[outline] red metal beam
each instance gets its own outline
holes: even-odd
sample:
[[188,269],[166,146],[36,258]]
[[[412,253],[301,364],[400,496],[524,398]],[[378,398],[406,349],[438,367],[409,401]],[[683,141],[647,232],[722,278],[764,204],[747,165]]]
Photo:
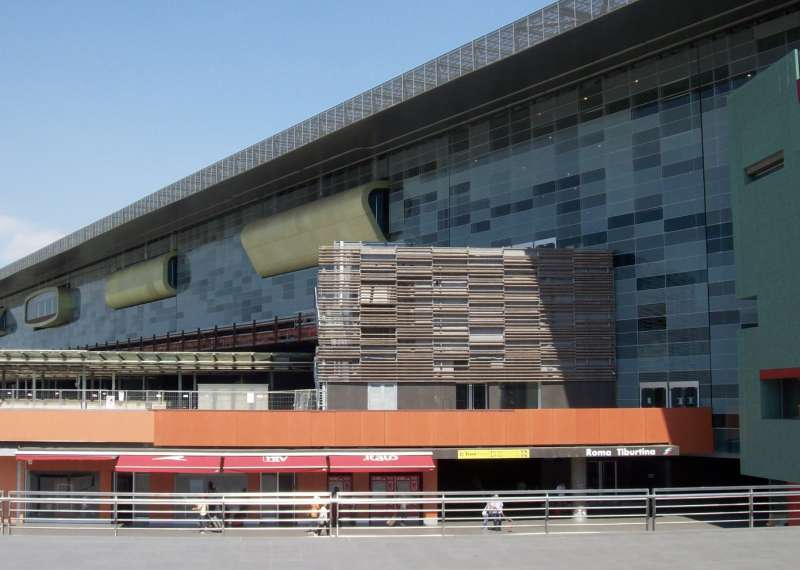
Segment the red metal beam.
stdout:
[[760,380],[764,381],[767,380],[775,380],[791,378],[800,378],[800,368],[778,368],[774,369],[762,369],[760,372]]
[[[308,343],[315,342],[317,337],[316,315],[312,313],[299,313],[291,317],[276,318],[266,321],[252,321],[246,324],[234,323],[229,326],[216,326],[212,329],[180,332],[179,347],[181,351],[212,351],[221,350],[266,349],[292,343]],[[154,335],[149,338],[141,337],[83,347],[89,350],[112,350],[169,351],[175,349],[176,339],[174,333],[168,332],[163,335]]]

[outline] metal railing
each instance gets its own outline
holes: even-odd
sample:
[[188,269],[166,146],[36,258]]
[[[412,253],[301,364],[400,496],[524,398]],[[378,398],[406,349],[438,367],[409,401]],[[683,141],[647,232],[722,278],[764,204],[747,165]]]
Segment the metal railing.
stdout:
[[783,526],[789,524],[800,524],[800,486],[740,486],[707,488],[701,487],[675,488],[662,488],[653,490],[653,503],[652,524],[676,528],[695,528],[699,525],[709,524],[721,527]]
[[108,493],[10,492],[6,498],[5,526],[9,534],[14,530],[46,530],[59,529],[108,531],[115,534],[130,529],[149,530],[168,529],[176,531],[223,532],[227,529],[317,532],[321,530],[319,520],[320,507],[324,506],[329,513],[331,500],[329,493],[238,493],[222,494],[184,493]]
[[173,331],[158,335],[134,337],[91,345],[80,345],[75,348],[96,351],[104,350],[149,352],[241,350],[312,341],[317,339],[317,312],[300,312],[289,316],[276,316],[272,319],[241,322],[201,329]]
[[586,533],[712,528],[717,529],[800,525],[800,487],[792,486],[653,489],[460,492],[341,492],[335,496],[320,492],[264,493],[184,493],[12,492],[0,497],[0,529],[4,532],[47,529],[104,530],[117,534],[124,531],[169,529],[187,532],[251,532],[300,534],[307,533],[330,536],[461,535],[488,532],[512,532],[525,534]]
[[0,408],[65,408],[88,409],[171,409],[194,410],[317,410],[317,391],[313,389],[286,391],[211,390],[205,391],[133,390],[98,390],[24,389],[9,388],[0,390]]

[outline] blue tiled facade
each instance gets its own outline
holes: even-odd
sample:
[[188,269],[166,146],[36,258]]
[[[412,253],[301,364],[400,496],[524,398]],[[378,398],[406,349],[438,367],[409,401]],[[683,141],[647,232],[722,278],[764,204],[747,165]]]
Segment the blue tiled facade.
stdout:
[[[548,94],[340,172],[334,172],[307,186],[288,189],[268,199],[60,279],[79,292],[79,316],[72,324],[37,332],[21,324],[23,292],[0,301],[11,308],[13,333],[0,339],[0,347],[65,347],[284,316],[314,307],[314,268],[263,280],[255,273],[242,248],[238,235],[246,222],[379,178],[391,180],[390,239],[415,244],[509,246],[554,238],[560,247],[610,248],[615,254],[618,364],[617,399],[619,406],[639,406],[641,382],[699,381],[700,404],[714,409],[719,449],[735,449],[735,431],[725,419],[737,413],[736,334],[741,326],[755,323],[755,307],[735,298],[730,192],[728,186],[726,94],[800,44],[797,14],[748,25]],[[178,297],[117,311],[106,308],[103,297],[105,276],[113,270],[174,248],[180,253]]]

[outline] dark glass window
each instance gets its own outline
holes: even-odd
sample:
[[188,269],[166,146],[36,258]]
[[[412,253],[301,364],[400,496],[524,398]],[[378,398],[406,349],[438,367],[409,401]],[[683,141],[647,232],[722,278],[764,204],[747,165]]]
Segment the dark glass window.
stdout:
[[706,217],[704,213],[695,214],[664,220],[664,232],[670,232],[704,225],[706,222]]
[[662,168],[662,177],[666,178],[683,174],[685,174],[694,170],[702,170],[703,166],[703,159],[700,157],[668,165],[664,165]]
[[500,395],[500,409],[523,409],[538,408],[538,387],[536,383],[525,383],[519,382],[517,383],[504,383],[499,385]]
[[526,199],[513,204],[513,212],[519,212],[529,210],[533,207],[533,203],[532,199]]
[[632,98],[633,104],[635,106],[646,104],[658,100],[658,89],[652,89],[634,95]]
[[483,220],[485,221],[478,222],[471,225],[471,233],[479,233],[487,231],[491,228],[490,220]]
[[626,110],[630,107],[630,103],[629,99],[623,99],[616,101],[612,102],[606,105],[606,113],[611,114],[622,111]]
[[697,387],[678,387],[670,386],[670,395],[671,407],[675,408],[688,407],[698,407],[698,391]]
[[638,306],[638,314],[640,319],[653,317],[660,316],[664,316],[666,313],[666,303],[656,303],[654,304],[646,304]]
[[628,266],[635,265],[636,261],[636,254],[628,253],[626,254],[621,254],[613,256],[613,261],[614,267],[623,267]]
[[456,387],[456,409],[469,409],[469,385],[465,384],[457,384]]
[[667,398],[666,387],[643,387],[641,390],[641,407],[648,408],[665,408]]
[[580,200],[571,200],[573,201],[562,202],[557,205],[557,214],[563,214],[578,211],[581,209],[581,205]]
[[707,270],[698,270],[689,272],[668,274],[666,277],[666,286],[669,287],[689,285],[707,282]]
[[666,317],[663,316],[659,317],[642,318],[638,320],[638,329],[640,332],[658,330],[662,330],[666,329]]
[[581,208],[586,209],[599,206],[606,204],[606,194],[596,194],[598,195],[588,196],[581,199]]
[[780,389],[782,409],[782,418],[791,419],[800,419],[800,380],[796,379],[786,379],[780,381]]
[[586,172],[581,175],[581,184],[587,184],[598,181],[604,180],[606,177],[606,173],[604,168],[599,169]]
[[641,211],[635,213],[635,221],[637,224],[642,223],[646,223],[663,219],[662,207]]
[[167,269],[167,277],[169,286],[173,288],[173,289],[177,287],[178,275],[178,260],[177,256],[173,256],[173,257],[169,259]]
[[539,196],[554,192],[556,188],[556,184],[555,181],[551,181],[547,182],[538,184],[533,187],[533,192],[534,196]]
[[511,204],[503,204],[505,205],[498,206],[491,209],[491,215],[493,218],[497,217],[501,217],[507,215],[511,213]]
[[638,171],[659,166],[660,166],[661,162],[661,157],[660,153],[655,155],[649,156],[644,158],[634,159],[633,163],[633,167],[634,171]]
[[606,243],[607,239],[607,232],[598,232],[596,233],[584,235],[582,241],[584,246],[591,246]]
[[580,175],[572,175],[558,180],[558,189],[560,190],[577,187],[580,183]]
[[796,378],[786,378],[782,379],[770,380],[762,382],[762,389],[763,417],[769,419],[792,419],[796,420],[800,419],[800,379]]
[[740,322],[740,314],[738,310],[733,310],[731,311],[713,311],[709,313],[709,323],[712,325],[737,324]]
[[653,289],[664,288],[665,284],[665,278],[662,274],[661,276],[646,277],[637,279],[637,290],[646,290]]
[[629,214],[626,214],[615,216],[608,218],[608,230],[633,225],[635,222],[635,217],[633,213]]
[[1,307],[0,308],[0,332],[6,332],[8,328],[7,321],[7,312],[5,308]]
[[456,409],[471,409],[478,410],[487,408],[487,393],[486,384],[458,384],[456,387]]
[[768,51],[768,50],[783,46],[785,41],[785,36],[783,32],[778,33],[758,40],[757,43],[757,47],[758,51]]

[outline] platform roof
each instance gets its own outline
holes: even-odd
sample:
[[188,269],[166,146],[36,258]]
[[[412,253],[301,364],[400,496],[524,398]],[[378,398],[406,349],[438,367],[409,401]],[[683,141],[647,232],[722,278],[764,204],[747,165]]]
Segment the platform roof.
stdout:
[[32,375],[43,376],[62,374],[73,374],[106,375],[113,373],[127,374],[166,375],[181,373],[268,372],[307,372],[312,369],[313,355],[303,353],[212,352],[150,352],[18,349],[14,350],[0,350],[0,376],[6,380],[22,377],[28,378]]

